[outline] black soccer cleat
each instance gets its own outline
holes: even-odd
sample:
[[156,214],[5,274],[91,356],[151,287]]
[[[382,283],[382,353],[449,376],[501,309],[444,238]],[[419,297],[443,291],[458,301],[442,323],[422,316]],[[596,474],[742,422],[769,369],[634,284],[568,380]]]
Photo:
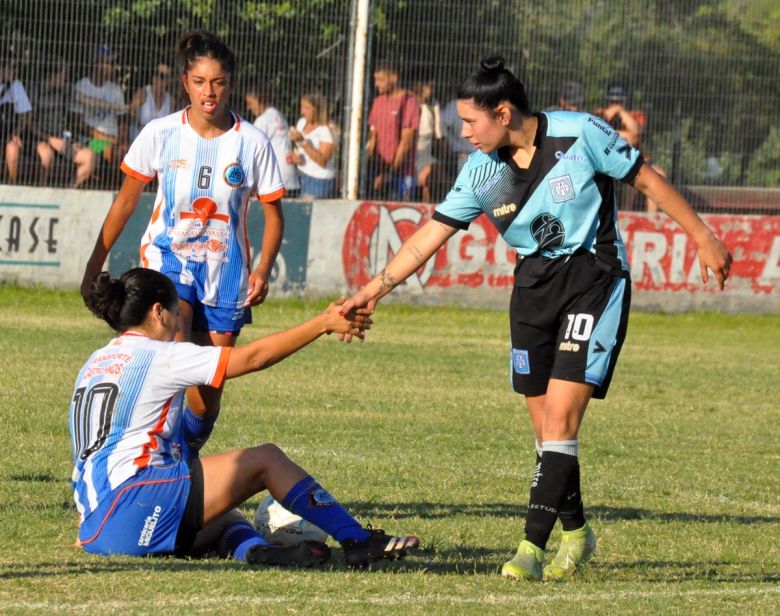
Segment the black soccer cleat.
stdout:
[[286,546],[270,545],[257,545],[249,548],[246,557],[247,564],[255,565],[299,567],[305,568],[320,566],[329,560],[331,553],[329,546],[322,542],[307,540],[298,544]]
[[346,563],[348,567],[365,567],[372,563],[385,559],[394,560],[404,557],[407,551],[418,548],[420,543],[418,538],[414,536],[390,536],[380,529],[368,529],[370,535],[365,541],[345,540],[342,544]]

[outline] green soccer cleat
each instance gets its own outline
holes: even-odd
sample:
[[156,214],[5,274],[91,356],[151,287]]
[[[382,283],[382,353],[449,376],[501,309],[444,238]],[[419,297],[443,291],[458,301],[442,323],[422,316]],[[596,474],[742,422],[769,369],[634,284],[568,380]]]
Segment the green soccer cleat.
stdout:
[[596,535],[586,521],[584,526],[579,529],[571,531],[562,531],[561,542],[558,550],[551,563],[544,568],[543,577],[545,581],[561,580],[572,576],[585,563],[592,557],[596,549]]
[[523,540],[520,544],[514,557],[503,565],[501,575],[508,578],[518,580],[541,581],[543,576],[542,563],[544,556],[544,550],[543,550],[527,540]]

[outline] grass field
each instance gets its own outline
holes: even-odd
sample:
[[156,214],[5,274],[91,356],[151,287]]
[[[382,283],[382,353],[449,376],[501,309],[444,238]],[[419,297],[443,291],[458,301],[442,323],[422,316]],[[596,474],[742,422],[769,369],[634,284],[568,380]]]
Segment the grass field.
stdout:
[[[0,613],[113,613],[494,614],[777,614],[780,603],[780,316],[674,315],[633,314],[623,355],[608,400],[591,404],[580,438],[584,496],[599,540],[599,552],[581,578],[562,584],[510,583],[497,574],[520,540],[533,458],[532,435],[520,398],[509,392],[506,315],[495,311],[381,306],[368,342],[347,346],[327,337],[270,370],[227,383],[221,419],[205,453],[272,441],[278,443],[365,521],[392,531],[419,534],[425,548],[402,562],[371,571],[346,571],[338,552],[324,571],[252,570],[230,561],[91,557],[72,547],[77,520],[71,497],[67,409],[77,371],[90,352],[110,336],[109,328],[89,315],[76,294],[0,287],[0,407],[2,411],[0,469]],[[254,313],[256,324],[244,331],[243,341],[298,322],[325,304],[273,300]],[[244,508],[249,515],[262,497],[254,498]],[[548,550],[557,549],[558,532],[554,532]]]

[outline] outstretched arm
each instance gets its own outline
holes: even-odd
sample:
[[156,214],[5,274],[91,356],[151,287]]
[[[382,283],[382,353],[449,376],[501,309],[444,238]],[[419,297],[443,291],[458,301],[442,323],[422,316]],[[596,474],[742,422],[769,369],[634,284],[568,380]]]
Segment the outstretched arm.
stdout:
[[368,316],[351,313],[345,316],[340,313],[344,300],[343,296],[338,301],[331,303],[323,313],[305,322],[284,331],[269,335],[242,346],[231,349],[226,372],[226,378],[232,378],[267,368],[281,361],[315,340],[324,334],[336,333],[362,336],[362,332],[371,327],[371,320]]
[[733,259],[727,248],[700,218],[680,193],[649,165],[643,165],[632,183],[635,188],[658,205],[657,206],[679,224],[698,246],[698,250],[702,281],[706,284],[709,278],[708,269],[712,272],[720,288],[724,288],[725,281],[728,277]]
[[89,293],[91,284],[95,277],[102,269],[108,254],[125,227],[127,222],[135,211],[138,201],[146,183],[131,176],[126,176],[120,190],[107,215],[87,264],[81,285],[81,294],[85,300]]
[[368,312],[373,311],[377,302],[424,264],[458,229],[434,220],[429,220],[406,241],[386,267],[359,291],[344,303],[341,309],[343,314],[357,308],[366,308]]

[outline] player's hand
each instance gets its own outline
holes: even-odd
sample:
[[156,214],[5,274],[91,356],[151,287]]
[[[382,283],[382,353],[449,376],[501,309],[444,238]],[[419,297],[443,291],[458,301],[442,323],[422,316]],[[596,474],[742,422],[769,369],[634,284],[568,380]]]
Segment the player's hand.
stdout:
[[[361,316],[368,317],[373,314],[378,300],[369,296],[368,294],[361,290],[350,298],[339,303],[341,315],[345,315],[353,313]],[[349,333],[339,335],[339,341],[350,343],[353,336]]]
[[349,336],[349,343],[354,335],[362,341],[365,336],[365,330],[370,329],[373,322],[369,315],[363,310],[355,310],[344,312],[343,308],[346,298],[340,297],[339,299],[331,303],[325,311],[326,320],[326,329],[328,333],[339,333],[339,339],[343,341],[345,336]]
[[714,234],[710,233],[703,242],[699,244],[699,261],[702,279],[703,283],[707,283],[709,279],[708,269],[712,272],[720,289],[724,289],[726,279],[729,277],[733,258],[729,251],[720,239],[717,238]]
[[254,270],[249,274],[247,297],[242,307],[250,307],[262,304],[266,299],[269,289],[269,283],[265,273]]

